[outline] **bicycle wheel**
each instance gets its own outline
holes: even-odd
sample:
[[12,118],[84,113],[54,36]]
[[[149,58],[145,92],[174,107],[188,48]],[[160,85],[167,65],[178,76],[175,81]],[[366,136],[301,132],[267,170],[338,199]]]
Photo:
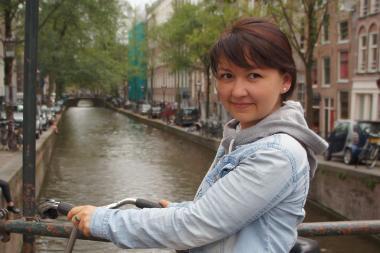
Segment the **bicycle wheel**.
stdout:
[[370,149],[368,153],[368,159],[366,160],[366,164],[368,168],[372,168],[375,167],[377,160],[379,152],[379,146],[375,145],[371,145]]

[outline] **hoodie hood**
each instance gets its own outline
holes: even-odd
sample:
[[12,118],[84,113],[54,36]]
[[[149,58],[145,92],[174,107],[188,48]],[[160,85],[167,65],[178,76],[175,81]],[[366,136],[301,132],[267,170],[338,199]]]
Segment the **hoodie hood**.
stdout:
[[224,127],[222,143],[224,149],[230,152],[237,146],[253,142],[259,139],[278,133],[285,133],[291,136],[300,142],[306,150],[310,167],[310,177],[314,176],[317,165],[316,155],[321,154],[326,150],[328,146],[327,142],[311,130],[309,128],[304,117],[304,112],[300,103],[293,101],[286,101],[283,106],[260,121],[254,126],[244,129],[238,130],[239,121],[234,119],[228,122]]

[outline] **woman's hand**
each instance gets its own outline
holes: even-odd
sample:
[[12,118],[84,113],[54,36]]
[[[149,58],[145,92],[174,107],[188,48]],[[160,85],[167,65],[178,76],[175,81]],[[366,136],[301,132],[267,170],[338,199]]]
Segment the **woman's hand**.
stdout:
[[164,208],[168,207],[170,203],[168,200],[164,199],[163,199],[159,201],[159,204]]
[[91,235],[90,230],[90,223],[91,217],[94,212],[96,208],[95,206],[85,205],[87,206],[78,206],[71,209],[67,216],[67,219],[73,223],[75,227],[77,227],[85,236],[89,236]]

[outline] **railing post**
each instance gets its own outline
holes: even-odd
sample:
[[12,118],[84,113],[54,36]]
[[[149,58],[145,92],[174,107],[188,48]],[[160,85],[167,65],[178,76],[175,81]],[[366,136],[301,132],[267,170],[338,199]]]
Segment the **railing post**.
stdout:
[[[23,214],[27,220],[32,220],[35,214],[35,168],[36,142],[35,138],[36,104],[36,89],[37,55],[38,22],[38,0],[26,0],[25,16],[25,38],[24,61],[24,118],[23,131],[24,135],[23,148]],[[24,234],[22,252],[25,253],[35,253],[34,238],[34,234]]]

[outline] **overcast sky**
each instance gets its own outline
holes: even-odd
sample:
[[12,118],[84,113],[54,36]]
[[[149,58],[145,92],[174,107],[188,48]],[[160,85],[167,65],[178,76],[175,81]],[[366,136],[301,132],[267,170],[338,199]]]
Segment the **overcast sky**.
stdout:
[[145,4],[149,3],[149,4],[155,1],[156,0],[120,0],[122,1],[129,2],[132,7],[137,9],[139,14],[140,18],[143,18],[145,15]]
[[154,1],[152,0],[124,0],[130,3],[133,7],[137,7],[144,8],[144,7],[146,3],[151,3]]

